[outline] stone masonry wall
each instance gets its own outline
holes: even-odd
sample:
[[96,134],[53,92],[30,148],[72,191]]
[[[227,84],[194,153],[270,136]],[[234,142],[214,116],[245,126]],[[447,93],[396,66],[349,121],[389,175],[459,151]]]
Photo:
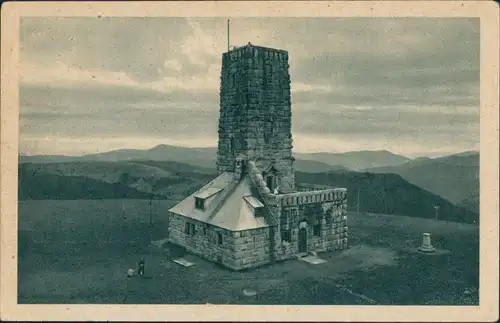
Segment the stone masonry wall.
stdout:
[[234,261],[232,269],[242,269],[260,266],[270,262],[270,251],[269,228],[261,228],[259,229],[233,232],[234,242],[233,248],[234,248]]
[[[277,259],[287,259],[298,253],[299,247],[299,225],[303,220],[307,221],[307,250],[317,252],[337,250],[343,249],[347,247],[347,239],[348,235],[347,222],[347,193],[345,189],[328,189],[318,191],[300,192],[278,195],[277,200],[279,207],[280,223],[279,227],[280,233],[286,230],[290,230],[290,242],[281,241],[281,234],[279,234],[279,243],[277,243]],[[314,225],[320,222],[320,231],[318,236],[314,234]]]
[[[242,231],[230,231],[175,214],[170,213],[169,239],[170,242],[183,247],[189,252],[211,261],[221,264],[234,270],[239,270],[263,265],[269,262],[270,256],[269,228],[264,228]],[[194,235],[185,233],[185,226],[187,222],[195,225],[196,231]],[[222,244],[218,245],[217,236],[218,232],[222,234]],[[203,228],[206,227],[206,235]]]
[[[185,217],[170,212],[169,237],[169,241],[174,244],[184,247],[189,252],[197,255],[208,260],[222,264],[231,268],[234,262],[233,259],[234,253],[231,249],[233,242],[232,232],[218,227],[213,226]],[[195,235],[185,233],[185,227],[186,223],[195,224]],[[222,244],[218,245],[218,233],[222,234]]]
[[295,185],[293,167],[291,124],[291,107],[290,78],[288,60],[288,53],[284,51],[248,45],[242,48],[225,53],[223,57],[221,76],[220,100],[219,140],[217,163],[218,171],[233,171],[235,158],[240,152],[258,163],[259,168],[273,162],[280,173],[279,182],[283,191],[293,191]]
[[[299,251],[299,225],[303,220],[307,221],[307,251],[323,252],[343,249],[347,247],[348,232],[347,227],[347,194],[345,189],[330,189],[326,190],[273,195],[273,208],[274,216],[278,217],[278,226],[242,231],[230,231],[175,214],[170,213],[169,239],[172,243],[183,246],[186,250],[201,257],[221,264],[232,269],[237,270],[263,265],[275,260],[283,260],[292,258]],[[280,233],[285,230],[290,230],[290,242],[282,241]],[[185,233],[186,222],[194,225],[196,229],[194,234]],[[314,235],[314,224],[321,223],[319,235]],[[222,244],[218,244],[218,233],[222,234]],[[275,231],[274,240],[271,241],[271,230]]]

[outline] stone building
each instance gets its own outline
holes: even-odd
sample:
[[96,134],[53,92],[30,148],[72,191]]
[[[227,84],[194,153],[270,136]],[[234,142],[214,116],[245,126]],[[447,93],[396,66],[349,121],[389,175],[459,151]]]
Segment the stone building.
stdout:
[[312,251],[318,252],[342,249],[347,246],[347,193],[345,188],[331,188],[316,190],[303,190],[296,187],[294,175],[294,160],[292,153],[290,76],[287,51],[257,46],[249,44],[223,54],[221,71],[219,137],[217,159],[218,176],[194,193],[169,210],[169,242],[182,246],[190,252],[235,270],[244,269],[291,258]]

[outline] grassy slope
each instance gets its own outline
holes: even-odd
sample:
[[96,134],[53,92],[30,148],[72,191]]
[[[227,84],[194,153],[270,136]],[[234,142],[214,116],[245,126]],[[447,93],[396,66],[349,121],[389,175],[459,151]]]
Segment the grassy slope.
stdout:
[[[152,189],[155,194],[170,198],[180,198],[189,194],[198,188],[202,184],[207,182],[215,176],[215,172],[211,170],[198,169],[194,170],[192,166],[171,162],[136,161],[128,162],[77,162],[42,164],[23,163],[19,165],[19,189],[20,199],[65,199],[94,198],[110,198],[123,197],[120,192],[125,191],[132,198],[149,198],[150,194],[146,194]],[[130,175],[127,186],[117,183],[124,172]],[[85,191],[98,191],[100,194],[86,193]],[[142,185],[138,182],[142,178],[147,185]]]
[[116,183],[108,183],[81,176],[62,176],[50,174],[35,174],[31,173],[25,174],[21,171],[19,176],[18,195],[19,200],[25,200],[30,199],[35,200],[58,199],[64,200],[85,199],[102,199],[125,198],[142,198],[149,199],[151,195],[147,193],[138,191],[136,189]]
[[[203,304],[207,302],[218,304],[367,304],[364,300],[342,291],[336,284],[340,284],[381,304],[478,304],[477,294],[467,297],[462,294],[465,288],[478,287],[478,226],[404,217],[356,215],[349,215],[349,236],[351,248],[347,251],[322,254],[328,263],[316,266],[297,261],[289,261],[241,273],[235,273],[196,258],[188,258],[195,262],[195,267],[185,268],[169,261],[170,251],[160,252],[147,248],[149,213],[148,200],[20,201],[19,206],[19,267],[18,294],[20,303],[118,303],[139,304],[144,303]],[[153,222],[152,240],[165,238],[168,224],[165,212],[174,201],[154,201],[152,206]],[[433,232],[433,245],[453,251],[447,256],[427,257],[412,252],[413,248],[421,244],[421,232]],[[126,279],[126,269],[135,267],[140,256],[146,256],[146,279]],[[244,298],[240,292],[247,287],[258,289],[258,298]],[[122,213],[122,204],[125,211],[125,218]]]
[[397,155],[387,151],[353,151],[355,152],[337,153],[301,153],[295,154],[297,159],[310,160],[319,161],[331,165],[336,165],[345,167],[349,169],[359,170],[371,167],[387,166],[388,165],[394,166],[402,164],[410,160],[406,157]]
[[424,159],[412,161],[400,166],[390,167],[370,168],[365,171],[376,173],[393,173],[399,175],[409,182],[440,196],[455,204],[468,204],[471,210],[477,210],[479,207],[473,198],[474,192],[479,192],[479,154],[450,156],[436,159]]
[[173,176],[170,172],[149,165],[130,162],[83,162],[79,161],[77,162],[51,163],[41,164],[26,163],[19,165],[25,172],[36,173],[41,173],[53,174],[63,176],[82,176],[109,183],[115,183],[119,181],[121,174],[128,173],[137,178],[146,178],[151,180],[160,178]]
[[309,183],[330,186],[344,187],[348,189],[349,194],[348,201],[348,207],[354,210],[357,206],[357,191],[360,187],[360,210],[366,212],[404,215],[413,217],[434,218],[435,214],[434,205],[440,205],[440,209],[439,213],[440,219],[454,221],[471,223],[478,220],[477,214],[463,208],[458,207],[436,195],[422,189],[403,180],[400,176],[393,174],[377,174],[354,172],[334,172],[319,174],[313,174],[297,172],[296,179],[298,183]]
[[475,212],[479,214],[480,210],[480,198],[479,187],[478,189],[474,191],[467,197],[458,204],[460,206],[464,208],[466,208]]

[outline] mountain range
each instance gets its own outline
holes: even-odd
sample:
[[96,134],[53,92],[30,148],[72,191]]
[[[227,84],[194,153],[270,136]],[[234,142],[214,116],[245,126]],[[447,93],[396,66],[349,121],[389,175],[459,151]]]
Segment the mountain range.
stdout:
[[[202,167],[215,167],[217,147],[195,148],[191,148],[167,145],[159,145],[149,149],[123,149],[100,153],[77,156],[51,155],[36,155],[32,156],[20,155],[20,162],[45,163],[51,163],[75,161],[114,161],[137,160],[174,161]],[[360,170],[371,167],[391,166],[395,166],[403,164],[409,161],[409,158],[391,153],[387,151],[353,151],[355,152],[337,153],[327,153],[323,152],[315,153],[294,153],[297,170],[309,172],[320,172],[332,170]]]
[[[161,199],[180,200],[217,176],[214,168],[205,168],[169,161],[137,161],[85,161],[54,163],[19,163],[19,200],[40,199],[103,199],[126,198],[145,199],[156,198]],[[454,221],[474,223],[479,220],[477,214],[463,207],[456,206],[440,197],[409,183],[396,174],[377,174],[342,170],[317,173],[296,172],[297,186],[305,188],[316,187],[346,187],[349,191],[348,207],[353,210],[358,206],[357,196],[358,189],[360,198],[359,206],[361,212],[386,213],[416,217],[432,218],[435,216],[434,205],[440,205],[440,219]]]
[[454,204],[464,206],[479,214],[479,152],[469,152],[459,154],[432,159],[428,158],[420,158],[409,161],[401,165],[365,169],[364,171],[372,173],[390,173],[397,174],[409,182],[444,198]]
[[[438,158],[432,158],[424,157],[412,159],[386,151],[355,151],[343,153],[295,153],[296,162],[295,167],[297,172],[314,173],[327,173],[331,172],[340,173],[364,172],[382,174],[396,174],[410,183],[442,197],[453,204],[479,213],[479,152],[466,152]],[[42,155],[30,156],[20,155],[20,163],[54,164],[67,163],[82,163],[78,174],[71,173],[71,176],[90,176],[94,179],[101,180],[103,176],[112,178],[128,171],[125,164],[104,164],[124,161],[175,162],[186,167],[192,166],[199,171],[211,172],[215,167],[216,153],[217,149],[213,147],[201,148],[192,148],[164,145],[159,145],[150,149],[124,149],[80,156]],[[149,170],[145,170],[146,165],[133,166],[138,177],[143,172],[149,174]],[[155,176],[162,178],[169,175],[158,172]],[[45,165],[47,170],[57,166]],[[93,164],[88,162],[105,162],[97,164]],[[104,167],[106,172],[97,168]]]

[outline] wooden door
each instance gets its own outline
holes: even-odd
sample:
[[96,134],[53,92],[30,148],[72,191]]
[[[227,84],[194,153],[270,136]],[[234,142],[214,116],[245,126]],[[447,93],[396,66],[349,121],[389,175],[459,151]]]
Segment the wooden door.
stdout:
[[304,227],[299,229],[298,241],[298,245],[299,253],[303,253],[307,252],[307,228]]

